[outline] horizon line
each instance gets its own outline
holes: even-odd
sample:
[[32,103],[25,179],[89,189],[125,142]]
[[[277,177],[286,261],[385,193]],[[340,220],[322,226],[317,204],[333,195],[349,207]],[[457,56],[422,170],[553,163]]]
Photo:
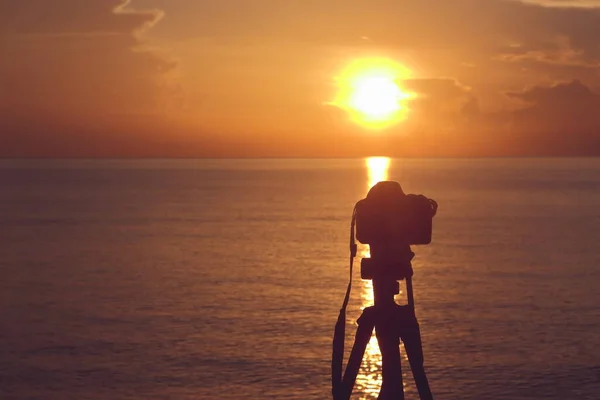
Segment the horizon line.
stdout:
[[136,157],[132,156],[112,157],[11,157],[0,157],[0,161],[24,161],[45,160],[68,161],[84,161],[121,160],[125,161],[144,160],[354,160],[380,157],[394,159],[572,159],[595,158],[600,158],[600,155],[515,155],[493,156],[400,156],[378,155],[366,155],[364,156],[341,157],[305,156],[294,157],[278,156],[249,156],[227,157],[170,157],[150,156]]

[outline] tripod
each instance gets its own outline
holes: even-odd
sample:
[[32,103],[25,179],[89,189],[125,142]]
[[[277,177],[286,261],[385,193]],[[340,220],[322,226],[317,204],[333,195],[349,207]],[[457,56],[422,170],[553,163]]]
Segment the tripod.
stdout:
[[[409,244],[428,244],[431,240],[431,225],[429,220],[429,233],[412,240],[398,231],[398,227],[411,231],[421,226],[420,221],[400,220],[396,217],[398,210],[381,200],[379,196],[384,189],[383,200],[390,194],[386,192],[390,186],[394,190],[394,183],[381,182],[372,188],[366,200],[362,200],[355,206],[352,216],[350,228],[350,250],[349,267],[350,275],[345,297],[335,327],[331,365],[332,377],[332,392],[334,400],[349,400],[353,390],[358,372],[367,346],[375,328],[378,343],[382,356],[382,386],[378,400],[404,400],[401,362],[399,344],[403,342],[419,395],[421,400],[433,400],[425,370],[420,330],[415,314],[412,281],[413,271],[411,262],[414,256]],[[357,255],[357,245],[355,241],[355,227],[361,230],[360,241],[365,244],[369,244],[372,258],[363,258],[361,262],[361,278],[373,280],[374,305],[365,309],[358,320],[358,327],[355,340],[345,372],[342,377],[346,312],[351,292],[354,260]],[[415,199],[425,199],[423,211],[428,218],[433,218],[437,211],[437,202],[418,195]],[[398,305],[393,298],[399,291],[399,282],[406,280],[407,296],[407,305]],[[366,202],[375,190],[375,203],[370,205]],[[395,224],[385,224],[389,215]],[[375,219],[377,223],[373,224],[372,219],[381,214],[383,218]],[[357,211],[362,210],[360,219]],[[358,226],[357,219],[362,221]]]
[[[419,395],[421,400],[433,400],[427,377],[424,368],[424,360],[419,325],[415,315],[412,282],[412,267],[409,262],[402,274],[391,279],[387,279],[383,276],[373,277],[374,306],[365,308],[358,320],[358,327],[355,340],[345,372],[341,382],[341,357],[343,357],[343,342],[340,349],[338,327],[341,326],[343,336],[343,323],[339,318],[334,339],[334,352],[332,364],[333,396],[335,400],[349,400],[351,395],[362,360],[374,328],[382,356],[382,385],[378,400],[404,400],[402,372],[399,343],[403,342]],[[402,306],[397,304],[394,299],[394,295],[399,293],[399,283],[392,279],[406,280],[406,287],[408,304]],[[339,316],[345,315],[345,306]]]

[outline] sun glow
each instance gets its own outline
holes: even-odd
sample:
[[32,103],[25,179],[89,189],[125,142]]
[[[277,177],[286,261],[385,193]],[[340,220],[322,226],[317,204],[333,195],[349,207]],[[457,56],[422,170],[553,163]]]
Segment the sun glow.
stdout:
[[393,125],[407,118],[409,100],[416,96],[402,89],[398,82],[403,79],[407,79],[410,75],[410,71],[405,67],[393,61],[386,59],[372,58],[374,59],[363,59],[355,61],[348,66],[337,79],[339,90],[336,100],[332,104],[348,111],[353,121],[370,128],[379,129]]

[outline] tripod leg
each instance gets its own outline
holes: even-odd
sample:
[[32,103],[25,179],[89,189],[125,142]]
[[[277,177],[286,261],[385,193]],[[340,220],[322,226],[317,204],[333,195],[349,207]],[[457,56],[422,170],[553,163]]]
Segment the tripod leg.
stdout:
[[343,392],[339,398],[345,400],[350,399],[366,348],[370,340],[375,324],[375,316],[373,307],[369,307],[364,310],[362,315],[358,320],[358,327],[354,343],[344,375],[342,387]]
[[403,383],[400,353],[400,340],[397,326],[397,322],[392,319],[388,319],[376,325],[376,332],[379,346],[382,356],[382,387],[378,399],[381,400],[404,400]]
[[401,338],[403,342],[412,371],[416,386],[421,400],[433,400],[433,396],[430,389],[424,366],[424,359],[419,325],[413,311],[411,315],[407,318],[401,329]]

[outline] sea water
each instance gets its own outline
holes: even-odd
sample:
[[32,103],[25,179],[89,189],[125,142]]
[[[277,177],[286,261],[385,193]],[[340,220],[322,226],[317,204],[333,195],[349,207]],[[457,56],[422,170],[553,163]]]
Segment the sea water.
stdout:
[[[384,179],[400,181],[406,192],[424,194],[440,203],[431,246],[414,246],[416,312],[421,326],[426,369],[435,399],[545,399],[600,400],[600,159],[563,159],[146,160],[0,160],[0,398],[4,400],[127,399],[330,399],[331,336],[348,280],[348,235],[352,208],[374,182]],[[381,383],[381,358],[374,340],[370,341],[352,398],[375,399]],[[348,354],[361,310],[372,304],[371,286],[356,273],[348,315],[346,350]],[[406,399],[418,398],[403,352]],[[369,252],[362,245],[359,256]]]

